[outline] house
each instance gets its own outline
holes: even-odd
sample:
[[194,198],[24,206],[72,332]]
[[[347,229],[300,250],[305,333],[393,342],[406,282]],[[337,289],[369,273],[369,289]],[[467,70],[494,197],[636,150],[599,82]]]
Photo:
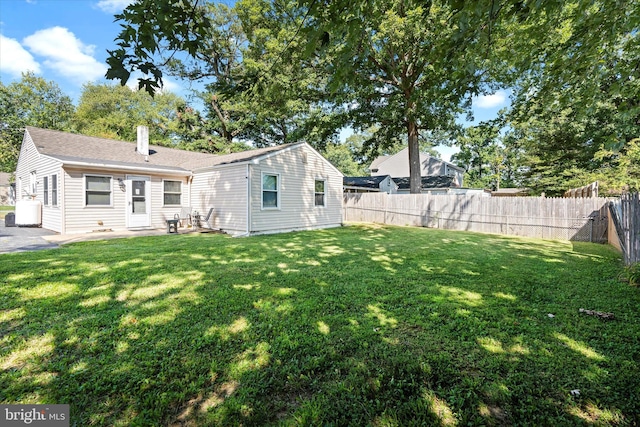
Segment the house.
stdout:
[[0,206],[10,206],[15,204],[15,187],[10,181],[11,174],[4,172],[0,172]]
[[[443,195],[468,195],[477,194],[486,197],[490,197],[491,193],[483,189],[462,188],[456,185],[454,176],[424,176],[422,179],[422,187],[421,192],[422,194]],[[401,178],[392,178],[397,185],[397,194],[410,194],[410,177],[403,177]]]
[[98,138],[31,127],[26,127],[16,172],[16,190],[19,198],[28,197],[42,202],[42,227],[64,234],[87,232],[102,229],[122,230],[166,227],[166,221],[186,207],[204,214],[214,207],[213,226],[233,235],[248,235],[339,226],[342,222],[342,174],[307,143],[297,143],[220,156],[149,145],[147,127],[139,127],[137,143]]
[[343,177],[343,189],[345,193],[384,192],[390,194],[395,194],[398,188],[397,184],[388,176],[351,177]]
[[[405,177],[410,176],[409,167],[409,160],[408,148],[406,148],[395,154],[387,156],[381,156],[375,159],[369,168],[371,176],[383,176],[388,175],[392,177]],[[449,162],[435,158],[426,153],[420,153],[421,177],[434,176],[451,176],[454,178],[453,182],[459,187],[463,186],[464,169]]]

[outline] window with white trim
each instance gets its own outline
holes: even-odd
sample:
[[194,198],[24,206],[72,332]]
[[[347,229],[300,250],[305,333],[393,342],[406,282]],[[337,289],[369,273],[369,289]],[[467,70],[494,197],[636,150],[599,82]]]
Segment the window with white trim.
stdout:
[[163,202],[165,206],[181,206],[181,187],[182,181],[163,180]]
[[279,175],[275,174],[269,174],[263,173],[262,178],[262,209],[279,209]]
[[319,206],[324,207],[326,203],[325,190],[325,185],[326,181],[317,179],[315,180],[314,197],[314,203],[317,208]]
[[112,177],[108,176],[90,175],[85,175],[85,206],[111,206],[112,202],[111,198],[112,196]]
[[51,175],[51,205],[53,206],[57,206],[58,191],[57,176],[58,175],[55,174]]
[[49,205],[49,184],[48,177],[44,175],[43,180],[43,197],[44,205],[47,206]]

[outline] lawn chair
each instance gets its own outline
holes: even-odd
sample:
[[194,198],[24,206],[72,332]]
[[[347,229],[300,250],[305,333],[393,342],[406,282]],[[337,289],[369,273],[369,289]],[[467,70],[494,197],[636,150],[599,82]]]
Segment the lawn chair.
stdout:
[[213,230],[214,229],[213,224],[213,214],[214,208],[210,208],[206,216],[199,215],[194,215],[193,220],[194,225],[196,228],[203,227],[203,224],[206,224],[207,228],[211,230]]
[[180,227],[185,227],[189,225],[192,225],[192,222],[191,207],[182,207],[180,213],[174,215],[174,219],[178,219],[180,222]]

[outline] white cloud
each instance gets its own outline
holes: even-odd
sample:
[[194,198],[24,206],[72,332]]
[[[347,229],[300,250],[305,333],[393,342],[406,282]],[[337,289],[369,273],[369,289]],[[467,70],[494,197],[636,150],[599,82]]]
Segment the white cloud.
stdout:
[[43,63],[47,67],[54,70],[63,76],[76,80],[80,83],[101,79],[106,71],[106,65],[99,62],[93,57],[95,46],[91,45],[85,45],[71,32],[65,28],[56,26],[51,28],[40,30],[24,39],[23,43],[35,54],[46,58]]
[[473,105],[478,108],[493,108],[505,105],[507,97],[505,91],[499,91],[491,95],[481,95],[473,99]]
[[22,46],[17,40],[0,35],[0,72],[7,73],[18,78],[23,72],[31,71],[35,73],[40,73],[40,65],[36,62],[31,54],[26,50]]
[[99,9],[107,13],[113,13],[111,14],[119,13],[133,2],[133,0],[100,0],[96,5]]

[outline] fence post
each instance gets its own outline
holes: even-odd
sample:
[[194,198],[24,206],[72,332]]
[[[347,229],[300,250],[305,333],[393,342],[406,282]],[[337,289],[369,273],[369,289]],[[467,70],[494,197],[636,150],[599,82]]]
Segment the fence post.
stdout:
[[385,192],[384,201],[384,209],[383,224],[387,225],[387,197]]

